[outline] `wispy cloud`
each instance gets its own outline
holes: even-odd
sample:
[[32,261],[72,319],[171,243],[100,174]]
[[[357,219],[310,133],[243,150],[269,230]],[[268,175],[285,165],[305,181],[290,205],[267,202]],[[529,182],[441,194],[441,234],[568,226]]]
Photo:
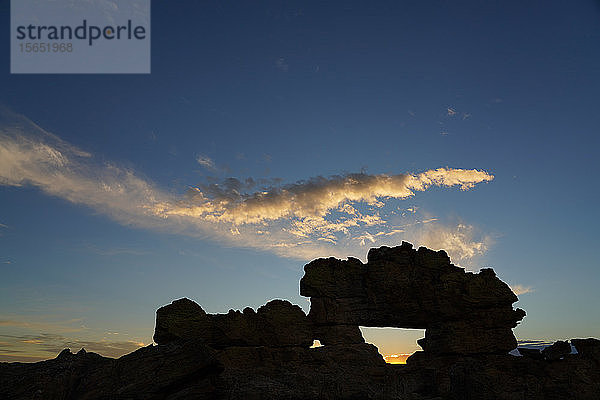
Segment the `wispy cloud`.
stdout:
[[542,340],[518,340],[518,346],[520,347],[533,348],[542,349],[553,344],[553,342],[552,341]]
[[64,349],[68,348],[75,352],[82,348],[88,351],[95,352],[108,357],[118,357],[131,352],[147,344],[137,340],[127,340],[117,341],[104,339],[98,340],[82,340],[64,336],[59,334],[49,333],[41,333],[32,335],[0,335],[8,346],[4,348],[0,348],[0,360],[15,361],[29,361],[33,358],[36,360],[53,358]]
[[519,295],[533,292],[534,291],[533,287],[529,286],[519,285],[521,284],[516,284],[510,286],[513,291],[516,295]]
[[[295,183],[270,185],[250,179],[240,180],[231,178],[215,183],[193,186],[180,196],[160,187],[134,171],[109,163],[100,164],[89,154],[52,135],[25,118],[14,116],[0,127],[0,185],[33,186],[50,195],[90,207],[124,224],[218,240],[234,246],[242,246],[272,251],[280,255],[308,259],[318,256],[364,256],[366,250],[361,247],[368,243],[374,245],[398,243],[400,239],[447,249],[459,258],[467,258],[485,250],[486,242],[471,239],[467,226],[445,226],[438,222],[407,229],[398,212],[398,201],[409,198],[432,187],[457,187],[465,191],[480,183],[493,180],[494,176],[484,170],[468,169],[438,168],[415,174],[408,173],[395,175],[358,173],[325,177],[319,176]],[[203,158],[204,164],[215,165],[209,158]],[[415,220],[422,217],[417,213],[411,217]]]
[[0,316],[0,361],[16,361],[29,362],[52,358],[65,348],[69,348],[73,351],[77,351],[82,348],[110,357],[117,357],[135,350],[140,347],[148,344],[150,339],[141,339],[130,335],[126,333],[120,334],[112,330],[96,330],[86,327],[82,318],[62,319],[55,319],[51,316],[20,315]]
[[492,238],[488,235],[483,235],[477,232],[473,226],[462,223],[450,226],[439,224],[434,224],[424,229],[418,229],[415,233],[418,243],[423,245],[432,249],[441,249],[445,250],[452,256],[453,260],[467,260],[483,254],[487,251],[492,242]]
[[202,166],[208,169],[214,170],[216,167],[214,161],[210,158],[206,156],[200,155],[196,156],[196,161]]
[[151,254],[150,251],[132,248],[121,247],[115,248],[104,248],[91,244],[87,244],[82,246],[82,250],[89,251],[95,254],[103,256],[114,256],[123,255],[142,256]]
[[34,321],[21,318],[0,317],[0,327],[23,329],[31,331],[46,331],[50,330],[56,332],[64,333],[81,332],[87,329],[82,323],[82,319],[72,319],[65,321],[54,322]]
[[287,72],[289,68],[289,65],[284,57],[279,57],[275,62],[275,64],[276,68],[282,71]]

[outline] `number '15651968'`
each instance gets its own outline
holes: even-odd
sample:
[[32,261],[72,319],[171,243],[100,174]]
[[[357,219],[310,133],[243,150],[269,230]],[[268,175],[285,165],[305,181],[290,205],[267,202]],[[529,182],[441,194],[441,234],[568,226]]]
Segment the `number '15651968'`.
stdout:
[[73,43],[19,43],[20,51],[30,53],[69,53],[73,51]]

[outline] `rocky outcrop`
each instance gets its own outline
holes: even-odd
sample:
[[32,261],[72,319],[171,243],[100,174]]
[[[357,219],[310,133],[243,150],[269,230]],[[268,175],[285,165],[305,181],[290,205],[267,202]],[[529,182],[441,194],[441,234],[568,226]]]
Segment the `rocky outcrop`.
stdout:
[[399,247],[370,249],[366,265],[357,259],[340,260],[333,258],[315,260],[305,266],[305,274],[300,283],[301,294],[312,298],[309,319],[328,337],[334,336],[337,329],[350,326],[415,328],[426,329],[426,336],[418,342],[426,352],[440,354],[467,354],[490,353],[504,354],[518,346],[512,330],[525,315],[524,310],[511,308],[517,298],[508,286],[496,277],[492,269],[483,269],[476,275],[452,264],[444,251],[433,251],[422,247],[416,250],[406,241]]
[[432,372],[429,383],[434,389],[431,397],[439,399],[506,400],[520,399],[559,400],[573,399],[582,400],[598,399],[600,394],[600,382],[596,381],[600,376],[600,370],[593,361],[584,359],[576,354],[570,354],[559,360],[549,361],[509,355],[490,354],[474,355],[442,355],[434,356],[420,351],[411,356],[411,361],[407,366],[407,370],[428,370]]
[[252,308],[246,307],[243,312],[231,310],[226,314],[207,314],[197,303],[185,298],[173,302],[169,305],[162,307],[157,311],[154,341],[158,344],[165,344],[176,341],[193,339],[200,340],[213,348],[219,349],[234,346],[264,346],[277,347],[294,346],[309,347],[313,342],[313,334],[305,314],[300,307],[283,300],[273,300],[261,307],[255,312]]
[[595,361],[596,363],[600,364],[600,340],[593,338],[588,338],[586,339],[572,339],[571,342],[575,348],[578,354],[583,358]]
[[[516,295],[487,268],[474,275],[451,264],[445,252],[437,252],[403,243],[400,247],[371,249],[366,265],[357,259],[337,260],[332,258],[312,261],[305,268],[306,274],[301,283],[302,294],[311,297],[311,308],[308,316],[297,306],[283,300],[272,300],[255,311],[250,308],[225,314],[209,314],[189,298],[177,300],[157,310],[154,339],[156,343],[114,360],[81,349],[76,355],[65,349],[55,359],[32,364],[0,363],[0,399],[131,399],[170,400],[193,399],[326,399],[475,400],[554,399],[595,400],[600,398],[600,339],[572,339],[570,343],[560,341],[543,350],[519,349],[522,358],[505,353],[517,346],[511,328],[525,315],[522,310],[512,310]],[[407,365],[387,365],[375,346],[364,342],[359,325],[416,328],[426,328],[426,335],[419,342],[423,349],[409,357]],[[313,339],[319,339],[324,346],[312,348]],[[571,344],[577,349],[576,355],[571,353]]]
[[74,354],[68,349],[64,350],[54,359],[33,364],[13,363],[0,363],[0,399],[36,399],[43,400],[82,399],[146,399],[151,400],[184,398],[211,399],[216,392],[213,380],[223,372],[223,367],[215,357],[216,351],[197,341],[189,341],[165,346],[148,346],[117,359],[106,358],[91,352],[80,351]]
[[556,342],[542,350],[541,353],[544,359],[551,361],[558,360],[563,358],[567,355],[571,353],[571,346],[568,341],[556,341]]

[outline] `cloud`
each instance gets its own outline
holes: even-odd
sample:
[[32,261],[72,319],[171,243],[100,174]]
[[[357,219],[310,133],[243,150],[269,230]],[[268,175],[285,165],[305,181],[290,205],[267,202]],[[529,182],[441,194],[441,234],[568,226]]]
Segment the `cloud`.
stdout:
[[0,327],[15,328],[40,331],[41,330],[50,330],[63,333],[76,332],[81,332],[87,329],[82,324],[82,319],[72,319],[65,321],[60,321],[55,323],[40,321],[33,321],[17,318],[4,318],[0,320]]
[[68,348],[75,352],[84,347],[88,351],[95,352],[108,357],[118,357],[136,350],[148,344],[136,340],[112,341],[104,339],[100,340],[84,340],[76,339],[53,333],[40,333],[32,335],[0,335],[4,340],[8,340],[9,348],[0,348],[0,359],[4,358],[11,359],[11,361],[20,361],[20,358],[25,358],[21,361],[29,361],[30,358],[43,359],[53,358],[64,349]]
[[13,362],[32,363],[48,359],[48,357],[38,356],[30,356],[18,354],[10,354],[4,353],[0,348],[0,362]]
[[[367,253],[363,246],[368,243],[373,245],[396,244],[402,239],[447,249],[459,258],[467,258],[485,251],[486,241],[472,240],[466,226],[445,226],[439,222],[429,225],[420,213],[412,213],[410,222],[398,216],[398,202],[434,187],[456,187],[466,191],[481,183],[493,180],[494,176],[484,170],[468,169],[438,168],[415,174],[383,174],[349,173],[326,177],[320,176],[289,184],[274,181],[240,180],[234,178],[190,187],[182,195],[160,187],[139,173],[112,163],[98,163],[92,155],[47,132],[24,117],[12,115],[0,128],[0,186],[35,186],[43,192],[103,213],[122,224],[216,240],[229,245],[267,250],[283,256],[308,259],[320,256],[363,256]],[[212,161],[204,156],[202,163],[214,165]]]
[[132,172],[109,163],[102,165],[94,164],[92,155],[74,147],[42,129],[23,117],[20,117],[0,129],[0,184],[7,186],[21,186],[28,185],[37,187],[46,193],[79,204],[83,204],[109,215],[124,223],[134,223],[134,218],[142,214],[144,207],[159,202],[166,201],[166,195],[155,189],[151,183]]
[[433,186],[459,186],[463,191],[471,188],[477,183],[493,180],[493,176],[484,171],[457,169],[439,168],[416,175],[403,174],[393,175],[371,175],[363,173],[348,174],[329,177],[317,177],[304,181],[247,195],[233,190],[223,190],[219,193],[213,192],[211,198],[200,188],[192,188],[187,201],[182,201],[177,204],[159,205],[155,210],[157,214],[167,216],[171,215],[197,217],[217,222],[229,222],[237,224],[259,223],[284,218],[305,218],[326,216],[331,210],[339,209],[349,202],[362,202],[377,206],[380,199],[403,199],[413,196],[416,191],[424,191]]
[[459,222],[457,225],[448,226],[444,225],[437,225],[416,231],[416,236],[418,243],[432,249],[438,250],[442,249],[452,256],[453,261],[465,261],[484,254],[491,244],[492,240],[490,236],[482,235],[478,235],[475,228],[471,225],[467,225]]
[[131,248],[120,247],[118,248],[104,248],[91,244],[87,244],[83,246],[84,250],[103,256],[116,256],[121,255],[144,256],[152,253],[149,251]]
[[76,351],[82,348],[110,357],[118,357],[146,345],[142,339],[130,336],[126,333],[118,336],[116,332],[108,331],[95,331],[83,325],[83,320],[78,318],[66,320],[55,320],[49,321],[46,317],[38,319],[30,315],[26,316],[13,315],[9,317],[0,316],[0,361],[18,361],[27,362],[53,358],[61,351],[66,348]]
[[212,159],[206,156],[200,155],[198,155],[196,159],[197,162],[202,166],[208,169],[212,169],[212,170],[216,169],[215,163],[214,163]]
[[553,344],[553,342],[552,341],[542,340],[518,340],[518,347],[535,348],[540,349],[540,350],[544,348]]
[[275,64],[276,68],[282,71],[287,72],[289,69],[289,65],[284,57],[279,57],[275,62]]
[[533,292],[534,291],[533,287],[529,286],[525,286],[518,284],[514,285],[512,285],[510,286],[513,292],[517,295],[519,295]]

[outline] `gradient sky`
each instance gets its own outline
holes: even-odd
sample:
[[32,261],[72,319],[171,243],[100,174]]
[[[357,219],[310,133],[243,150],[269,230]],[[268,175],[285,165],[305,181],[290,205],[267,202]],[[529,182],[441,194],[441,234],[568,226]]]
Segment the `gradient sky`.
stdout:
[[[447,250],[455,263],[473,271],[488,265],[520,295],[518,304],[528,314],[515,332],[518,340],[543,341],[600,335],[600,258],[598,254],[599,189],[598,178],[600,63],[600,5],[593,1],[515,1],[318,2],[206,2],[152,1],[152,73],[148,75],[9,75],[9,29],[0,33],[0,361],[51,359],[65,346],[115,356],[152,342],[155,309],[177,298],[190,297],[210,313],[259,306],[274,298],[286,298],[308,310],[309,301],[298,294],[304,263],[320,256],[355,256],[364,260],[369,247],[409,242]],[[422,331],[367,329],[364,335],[385,354],[413,352]],[[9,27],[9,1],[0,0],[0,25]]]

